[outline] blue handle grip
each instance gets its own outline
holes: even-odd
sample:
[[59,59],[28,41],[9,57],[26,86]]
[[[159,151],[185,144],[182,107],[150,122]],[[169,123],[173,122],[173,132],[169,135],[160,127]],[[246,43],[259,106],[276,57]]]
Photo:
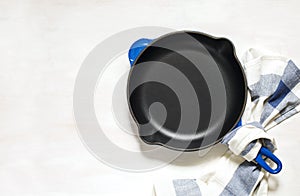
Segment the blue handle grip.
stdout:
[[[282,168],[282,164],[280,160],[267,148],[262,146],[255,160],[257,163],[259,165],[264,169],[270,173],[272,174],[276,174],[280,172]],[[277,167],[276,169],[272,169],[265,161],[262,157],[263,155],[268,158],[272,160],[275,164],[276,162]],[[242,126],[242,121],[240,120],[236,126],[235,128]]]
[[132,66],[136,59],[139,55],[144,49],[145,48],[154,40],[151,39],[142,38],[138,40],[133,43],[130,48],[128,53],[128,57],[130,62],[131,67]]
[[[270,173],[272,174],[276,174],[280,172],[282,168],[282,164],[280,160],[268,149],[265,147],[261,147],[261,148],[255,160],[257,163],[259,165],[264,169]],[[276,169],[272,169],[265,161],[262,157],[263,155],[271,160],[275,163],[276,163],[277,167]]]

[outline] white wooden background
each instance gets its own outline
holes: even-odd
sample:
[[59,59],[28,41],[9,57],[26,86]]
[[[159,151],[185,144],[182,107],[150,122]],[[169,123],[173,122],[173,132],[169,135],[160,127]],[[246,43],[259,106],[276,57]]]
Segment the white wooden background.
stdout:
[[[176,29],[191,29],[229,38],[234,42],[239,57],[250,47],[270,50],[292,58],[294,62],[300,64],[300,2],[296,0],[264,0],[240,1],[224,0],[220,1],[202,0],[177,1],[171,0],[142,1],[134,0],[106,0],[74,1],[68,0],[40,1],[36,0],[12,1],[0,0],[0,7],[0,195],[76,195],[140,195],[151,195],[153,182],[157,179],[196,176],[201,174],[201,169],[211,161],[209,157],[217,156],[222,149],[211,152],[207,159],[203,158],[192,164],[196,160],[183,157],[166,167],[148,173],[127,173],[110,168],[99,161],[86,150],[77,133],[72,110],[72,97],[75,77],[83,60],[96,45],[109,36],[122,30],[134,27],[150,25],[169,27]],[[276,153],[283,163],[283,172],[270,178],[270,195],[296,195],[300,193],[299,177],[300,173],[300,158],[299,154],[300,144],[300,116],[296,115],[271,131],[276,137],[279,149]],[[129,67],[125,57],[120,65]]]

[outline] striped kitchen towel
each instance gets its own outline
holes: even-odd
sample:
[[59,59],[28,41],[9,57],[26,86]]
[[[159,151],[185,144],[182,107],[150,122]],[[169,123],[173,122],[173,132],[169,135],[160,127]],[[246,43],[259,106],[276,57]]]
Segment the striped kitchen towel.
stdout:
[[261,147],[263,146],[274,152],[276,145],[274,138],[265,132],[300,111],[300,69],[293,61],[281,56],[271,55],[268,56],[255,49],[249,49],[243,57],[242,62],[248,82],[248,98],[245,110],[242,119],[242,125],[226,135],[221,142],[228,146],[229,150],[218,160],[216,167],[196,179],[176,179],[171,182],[164,182],[155,185],[155,192],[157,196],[179,196],[220,195],[266,195],[268,190],[268,186],[267,182],[269,174],[252,162],[256,157]]

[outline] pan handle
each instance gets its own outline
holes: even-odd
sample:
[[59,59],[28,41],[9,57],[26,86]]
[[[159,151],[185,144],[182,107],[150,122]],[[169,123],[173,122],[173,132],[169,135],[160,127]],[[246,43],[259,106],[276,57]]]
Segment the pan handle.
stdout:
[[[255,160],[257,163],[259,165],[264,169],[270,173],[272,174],[276,174],[280,172],[282,168],[282,164],[280,160],[267,148],[262,146]],[[272,169],[265,161],[262,156],[264,155],[267,159],[268,158],[274,162],[278,166],[274,169]]]
[[136,59],[139,55],[144,49],[145,48],[153,41],[152,39],[142,38],[138,40],[133,43],[130,48],[128,53],[128,57],[130,62],[131,67],[133,65]]
[[[280,172],[282,168],[282,164],[280,160],[267,148],[262,146],[255,160],[257,163],[259,165],[264,169],[270,173],[272,174],[276,174]],[[262,157],[262,156],[266,156],[264,157],[271,159],[275,164],[276,162],[277,167],[276,169],[272,169],[265,161]],[[235,128],[242,126],[242,123],[241,118],[240,120],[236,126]]]

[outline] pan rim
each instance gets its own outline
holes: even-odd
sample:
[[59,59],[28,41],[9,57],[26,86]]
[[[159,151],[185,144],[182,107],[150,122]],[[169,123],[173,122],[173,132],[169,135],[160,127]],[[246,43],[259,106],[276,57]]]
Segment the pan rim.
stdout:
[[128,75],[126,89],[127,102],[128,104],[130,113],[134,121],[138,128],[139,130],[140,126],[133,112],[130,104],[129,95],[129,84],[131,76],[133,69],[136,64],[137,61],[149,47],[153,45],[158,41],[166,37],[177,34],[183,33],[199,35],[215,40],[225,40],[229,42],[232,47],[232,53],[236,62],[237,63],[243,78],[244,84],[244,101],[242,107],[242,108],[239,113],[237,120],[233,124],[230,129],[227,130],[225,135],[208,145],[198,147],[194,148],[189,148],[183,149],[170,146],[167,145],[161,142],[156,141],[150,142],[144,139],[143,137],[139,136],[138,138],[147,144],[152,145],[157,145],[165,147],[172,150],[187,152],[192,152],[205,149],[215,145],[219,143],[224,137],[227,134],[233,130],[241,119],[243,114],[245,110],[248,97],[247,95],[248,93],[248,85],[246,75],[242,65],[238,58],[236,53],[236,49],[232,41],[227,38],[223,37],[218,37],[210,35],[206,33],[201,32],[192,30],[183,30],[179,31],[176,31],[165,34],[157,38],[153,39],[153,41],[146,46],[138,55],[134,61]]

